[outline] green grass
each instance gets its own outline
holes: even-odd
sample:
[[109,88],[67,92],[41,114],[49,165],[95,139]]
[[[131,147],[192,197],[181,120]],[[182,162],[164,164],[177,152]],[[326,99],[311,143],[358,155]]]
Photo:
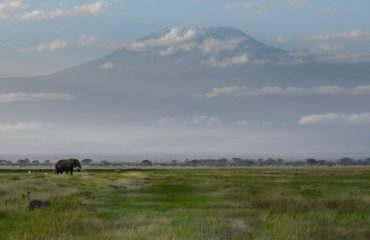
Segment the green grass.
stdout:
[[[30,174],[25,171],[0,171],[0,239],[133,239],[324,239],[370,239],[370,169],[364,168],[252,168],[250,169],[195,169],[94,171],[85,171],[72,176],[62,175],[55,175],[51,172],[34,171]],[[27,209],[28,201],[35,198],[50,200],[50,206],[30,212]]]

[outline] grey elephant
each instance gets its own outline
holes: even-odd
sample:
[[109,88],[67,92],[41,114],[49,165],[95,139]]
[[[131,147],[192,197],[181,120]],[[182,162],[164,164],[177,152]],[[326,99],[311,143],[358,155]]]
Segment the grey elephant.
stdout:
[[61,173],[62,175],[64,171],[67,174],[73,175],[73,169],[76,168],[77,168],[77,171],[80,171],[81,169],[81,165],[78,159],[61,159],[63,160],[59,160],[55,165],[55,169],[56,169],[55,173],[57,174]]

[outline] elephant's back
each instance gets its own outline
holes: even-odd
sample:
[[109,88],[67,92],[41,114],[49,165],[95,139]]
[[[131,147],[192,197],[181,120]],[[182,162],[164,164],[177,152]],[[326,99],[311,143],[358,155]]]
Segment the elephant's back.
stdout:
[[55,165],[55,167],[60,167],[64,165],[65,164],[65,160],[59,160]]

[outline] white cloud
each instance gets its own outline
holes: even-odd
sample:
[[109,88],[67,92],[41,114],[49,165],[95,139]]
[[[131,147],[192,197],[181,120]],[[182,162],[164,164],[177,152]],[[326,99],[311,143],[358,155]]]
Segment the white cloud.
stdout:
[[60,17],[66,16],[64,11],[60,9],[56,9],[58,10],[48,11],[38,10],[34,10],[30,12],[24,13],[21,17],[20,15],[20,19],[25,20],[47,20],[54,19]]
[[73,16],[78,16],[91,15],[95,16],[101,13],[105,6],[106,5],[104,1],[98,1],[98,2],[87,4],[79,6],[76,6],[73,10],[69,11],[69,14]]
[[357,40],[365,36],[367,34],[365,34],[358,28],[356,28],[349,32],[337,33],[331,33],[314,36],[305,39],[303,39],[307,41],[318,42],[334,41],[343,40]]
[[183,29],[177,28],[173,28],[169,30],[169,31],[158,38],[154,38],[147,40],[135,42],[128,45],[126,47],[132,50],[141,51],[151,49],[159,49],[159,54],[163,56],[167,56],[175,53],[181,51],[190,51],[196,48],[197,44],[195,40],[198,35],[199,37],[199,29],[195,28]]
[[19,18],[23,20],[50,20],[63,17],[74,16],[72,17],[81,16],[95,16],[102,12],[106,5],[104,1],[96,1],[98,2],[75,6],[74,8],[70,9],[58,9],[50,11],[38,10],[33,10],[29,12],[22,14]]
[[353,125],[357,125],[370,124],[370,113],[366,112],[364,113],[360,113],[348,114],[338,113],[316,114],[302,117],[299,121],[299,124],[304,125],[333,125],[338,124]]
[[[173,28],[169,30],[169,31],[159,35],[157,38],[151,38],[146,40],[138,41],[124,46],[128,49],[136,51],[156,51],[162,56],[166,56],[174,54],[180,52],[186,52],[195,50],[207,55],[218,53],[220,51],[224,50],[228,50],[237,48],[244,38],[232,38],[220,40],[211,37],[203,38],[204,34],[204,29],[200,28],[193,28],[185,29],[177,28]],[[122,46],[113,42],[105,47],[112,48],[118,48]]]
[[[197,39],[202,33],[202,29],[198,28],[193,28],[183,29],[175,27],[164,33],[157,38],[152,38],[147,40],[139,41],[126,45],[126,48],[137,51],[142,51],[153,50],[158,51],[161,56],[166,56],[174,54],[181,51],[189,51],[194,50],[201,47],[207,50],[207,39],[203,45],[198,43]],[[209,40],[208,44],[211,44]]]
[[225,40],[221,40],[212,38],[208,38],[202,42],[203,43],[199,44],[199,48],[202,52],[207,53],[216,53],[223,50],[229,50],[234,49],[238,47],[242,40],[243,39],[237,38],[233,38]]
[[22,2],[24,1],[16,0],[7,0],[0,2],[0,18],[7,18],[13,14],[21,11],[25,9],[26,7],[26,5]]
[[55,51],[67,48],[71,46],[71,41],[67,40],[61,40],[57,39],[53,41],[48,43],[43,43],[35,47],[36,50],[39,51]]
[[322,95],[370,95],[370,85],[359,86],[353,87],[343,87],[334,85],[332,86],[306,87],[282,87],[270,86],[258,88],[251,88],[243,86],[230,86],[214,88],[209,92],[202,95],[211,98],[221,96],[230,96],[239,97],[243,96],[248,97],[253,97],[270,95],[287,96],[299,96]]
[[330,33],[324,34],[303,38],[302,41],[311,43],[315,45],[306,53],[317,58],[317,60],[322,62],[337,63],[351,63],[370,62],[370,54],[365,51],[358,52],[344,51],[346,45],[352,47],[350,42],[355,41],[361,43],[365,43],[369,39],[370,33],[364,32],[358,28],[354,28],[353,30],[348,32]]
[[350,94],[357,95],[361,95],[370,94],[370,85],[361,85],[363,86],[359,86],[352,88],[350,92],[352,93]]
[[196,48],[197,47],[197,43],[195,42],[191,42],[185,43],[185,42],[176,46],[167,46],[164,50],[160,50],[159,53],[162,56],[167,56],[171,55],[180,51],[190,51]]
[[5,94],[0,94],[0,103],[13,102],[34,101],[51,101],[56,100],[67,101],[71,101],[75,99],[74,97],[69,94],[63,93],[3,93]]
[[100,68],[102,70],[109,70],[114,68],[115,67],[113,63],[111,62],[107,62],[103,64]]
[[327,55],[319,55],[318,58],[319,60],[324,62],[339,63],[353,63],[370,62],[370,54],[366,53],[333,53],[335,54]]
[[163,118],[158,120],[157,123],[161,125],[177,124],[181,123],[187,125],[197,125],[202,126],[200,125],[212,126],[216,124],[221,122],[220,118],[217,116],[198,115],[190,118],[187,118],[183,119],[175,117]]
[[97,40],[98,39],[94,36],[87,35],[83,35],[79,37],[78,40],[79,45],[84,46],[91,46],[95,44]]
[[174,123],[178,121],[178,119],[174,117],[170,117],[172,118],[163,118],[159,120],[158,119],[158,124],[164,125]]
[[246,0],[246,1],[234,3],[227,4],[226,7],[228,9],[243,9],[250,10],[254,8],[255,7],[255,3],[254,2],[250,0]]
[[303,53],[302,57],[315,57],[319,61],[323,62],[336,63],[351,63],[370,62],[370,54],[365,51],[359,52],[354,52],[346,51],[346,43],[348,47],[348,43],[342,41],[347,40],[360,41],[364,42],[369,34],[363,33],[358,29],[348,33],[328,34],[315,36],[310,38],[306,38],[305,41],[311,41],[314,45],[311,49]]
[[199,115],[201,116],[194,116],[191,121],[192,124],[197,125],[204,125],[211,126],[220,122],[220,121],[219,117],[215,116]]
[[35,122],[26,122],[28,123],[23,122],[19,122],[15,124],[0,124],[0,131],[8,132],[11,131],[23,131],[36,130],[41,128],[45,128],[54,126],[54,124],[53,123]]
[[227,86],[225,87],[214,88],[210,91],[212,92],[205,93],[204,96],[209,97],[226,96],[230,95],[233,96],[240,96],[242,91],[248,87],[231,86]]
[[30,50],[41,51],[55,51],[62,50],[67,48],[76,47],[90,47],[95,45],[98,39],[94,36],[86,35],[82,35],[79,37],[68,39],[56,39],[50,42],[45,42],[38,45],[34,47],[30,48]]
[[236,125],[243,126],[247,125],[248,123],[248,121],[244,120],[240,120],[236,122]]
[[314,54],[317,55],[321,55],[330,52],[337,52],[339,50],[343,49],[343,46],[338,44],[331,44],[323,43],[318,46],[311,49],[310,50],[309,52]]
[[235,54],[234,56],[227,58],[219,59],[213,56],[212,56],[207,60],[205,60],[201,61],[201,63],[209,66],[216,67],[220,67],[224,68],[232,66],[236,66],[241,65],[247,63],[249,59],[247,55],[248,54],[242,53],[244,54]]
[[128,47],[134,50],[144,50],[149,47],[174,46],[180,47],[185,44],[186,44],[190,43],[188,42],[195,39],[199,32],[199,30],[195,28],[184,29],[178,28],[173,28],[171,29],[160,37],[155,39],[155,38],[147,40],[135,42],[127,46]]

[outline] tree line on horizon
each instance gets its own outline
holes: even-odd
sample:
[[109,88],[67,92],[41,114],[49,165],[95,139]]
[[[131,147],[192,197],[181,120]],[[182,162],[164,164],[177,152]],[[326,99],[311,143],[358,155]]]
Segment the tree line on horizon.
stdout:
[[[311,158],[304,160],[288,161],[281,158],[273,159],[275,158],[259,159],[245,159],[236,157],[229,159],[225,158],[213,159],[187,159],[183,161],[178,160],[162,161],[159,162],[147,160],[137,161],[133,161],[111,162],[106,160],[96,161],[89,159],[85,159],[81,160],[81,164],[86,166],[99,167],[121,166],[136,167],[134,166],[143,167],[161,166],[166,167],[213,167],[233,167],[272,166],[346,166],[370,166],[370,158],[362,159],[357,159],[346,157],[335,160],[326,160]],[[4,160],[0,160],[0,166],[29,167],[53,167],[56,161],[48,160],[31,160],[27,158],[19,159],[15,161]]]

